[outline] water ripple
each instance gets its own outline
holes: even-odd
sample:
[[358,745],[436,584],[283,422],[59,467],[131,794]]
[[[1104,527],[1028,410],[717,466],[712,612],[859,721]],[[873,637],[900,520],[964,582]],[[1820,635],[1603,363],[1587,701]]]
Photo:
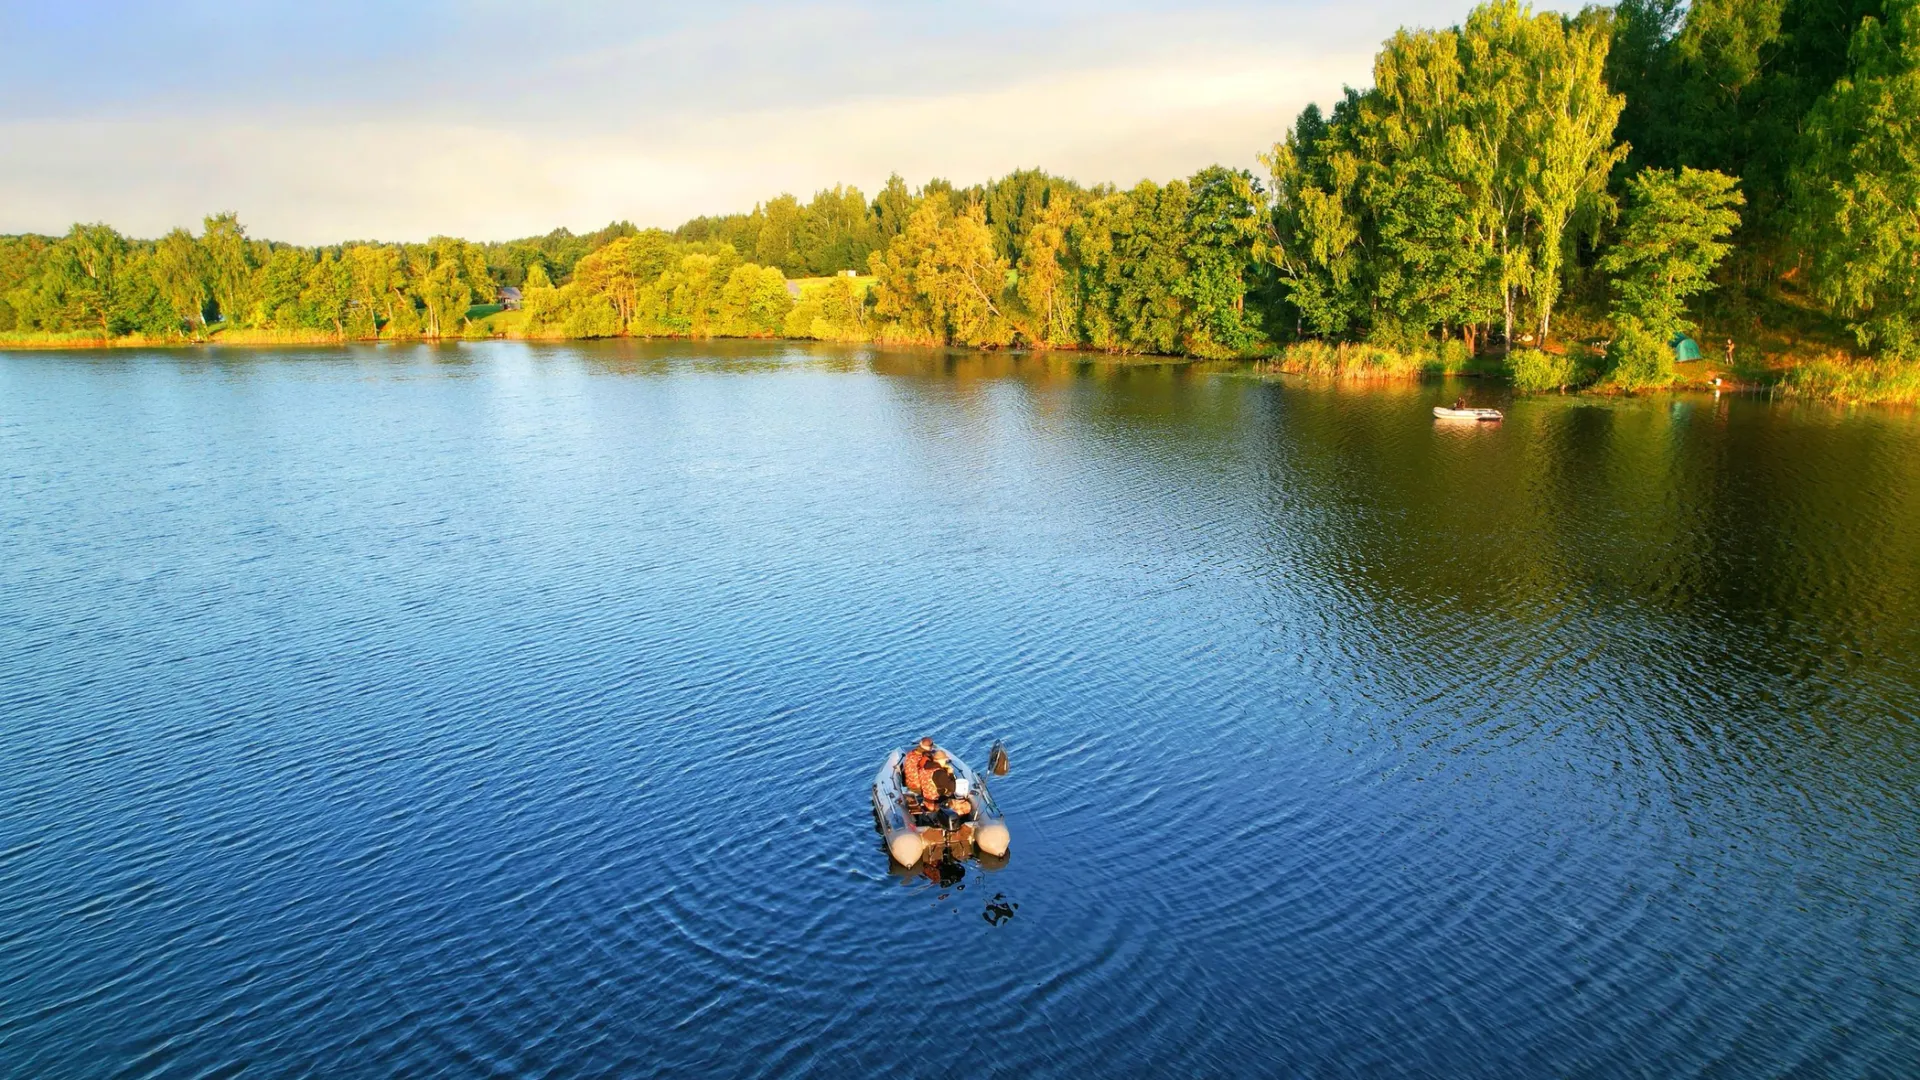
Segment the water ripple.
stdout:
[[[1425,418],[1449,387],[1321,388],[1053,356],[625,342],[0,358],[0,1075],[860,1075],[919,1065],[999,1076],[1159,1073],[1219,1075],[1892,1075],[1920,1054],[1920,846],[1910,827],[1920,809],[1920,429],[1905,415],[1778,408],[1761,401],[1514,401],[1502,426],[1456,432]],[[1013,745],[1014,773],[993,783],[1016,837],[1005,866],[891,873],[864,800],[879,754],[930,732],[978,763],[995,737]]]

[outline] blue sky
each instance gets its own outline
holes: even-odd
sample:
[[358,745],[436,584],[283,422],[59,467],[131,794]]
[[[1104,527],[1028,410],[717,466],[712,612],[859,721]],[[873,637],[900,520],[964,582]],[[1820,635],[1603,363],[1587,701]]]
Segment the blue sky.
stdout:
[[534,2],[154,4],[0,1],[0,231],[61,231],[74,220],[104,220],[147,236],[215,210],[236,209],[254,234],[308,243],[352,238],[415,239],[442,232],[489,240],[624,218],[651,226],[741,208],[784,190],[804,196],[840,180],[871,192],[895,169],[916,184],[934,174],[965,183],[1030,165],[1093,182],[1171,178],[1215,161],[1250,166],[1307,101],[1329,102],[1345,84],[1365,85],[1375,47],[1399,25],[1453,24],[1468,10],[1465,2],[1282,0],[1276,3],[856,3],[545,4]]

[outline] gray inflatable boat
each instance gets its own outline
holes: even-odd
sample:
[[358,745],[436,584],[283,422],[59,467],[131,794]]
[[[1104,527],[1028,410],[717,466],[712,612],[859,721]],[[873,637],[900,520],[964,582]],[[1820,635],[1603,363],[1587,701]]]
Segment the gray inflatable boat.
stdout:
[[963,859],[978,853],[993,857],[1004,857],[1009,849],[1010,833],[990,794],[984,777],[951,752],[947,754],[955,775],[957,793],[964,787],[964,794],[975,806],[972,814],[963,819],[941,818],[923,814],[917,821],[909,807],[902,766],[906,751],[894,750],[874,778],[872,796],[876,825],[894,862],[909,868],[930,855],[937,858],[944,852]]

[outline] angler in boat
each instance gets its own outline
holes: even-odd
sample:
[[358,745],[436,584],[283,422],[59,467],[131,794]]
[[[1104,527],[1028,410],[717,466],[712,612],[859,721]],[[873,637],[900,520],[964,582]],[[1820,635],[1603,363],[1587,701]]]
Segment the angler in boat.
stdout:
[[[966,857],[974,853],[1003,858],[1011,836],[980,775],[927,737],[906,752],[892,751],[875,778],[872,793],[876,824],[894,861],[909,868],[925,857]],[[990,759],[995,770],[1004,775],[1005,750],[997,742]]]
[[1469,407],[1464,396],[1457,398],[1451,407],[1443,406],[1435,406],[1432,411],[1436,419],[1449,420],[1461,420],[1474,422],[1487,421],[1498,421],[1504,417],[1498,409]]
[[915,747],[906,753],[901,765],[903,782],[908,793],[923,799],[928,798],[932,792],[931,783],[931,774],[935,766],[936,746],[931,736],[923,736]]

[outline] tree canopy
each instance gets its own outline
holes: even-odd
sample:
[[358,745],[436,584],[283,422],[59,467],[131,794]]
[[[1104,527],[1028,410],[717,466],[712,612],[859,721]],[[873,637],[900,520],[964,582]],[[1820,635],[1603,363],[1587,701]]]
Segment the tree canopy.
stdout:
[[1236,357],[1260,355],[1295,341],[1368,342],[1403,349],[1548,347],[1563,309],[1649,342],[1691,326],[1689,304],[1725,281],[1808,283],[1812,300],[1853,327],[1861,346],[1898,357],[1920,357],[1920,0],[1629,0],[1568,15],[1513,0],[1487,0],[1453,28],[1399,30],[1376,54],[1371,85],[1303,110],[1262,159],[1264,175],[1219,164],[1170,180],[1088,186],[1032,168],[964,187],[936,177],[915,188],[896,173],[871,196],[850,184],[768,198],[746,212],[698,217],[670,231],[621,223],[487,244],[440,236],[423,243],[351,242],[307,248],[255,238],[231,212],[144,241],[99,224],[75,224],[64,235],[0,237],[0,332],[196,338],[238,327],[356,339],[470,334],[508,286],[523,291],[516,332],[537,336],[764,335]]
[[1819,297],[1851,322],[1861,343],[1902,359],[1920,359],[1920,2],[1893,0],[1887,4],[1887,20],[1865,19],[1853,38],[1851,68],[1807,114],[1804,158],[1792,177],[1797,210],[1796,234],[1808,252]]

